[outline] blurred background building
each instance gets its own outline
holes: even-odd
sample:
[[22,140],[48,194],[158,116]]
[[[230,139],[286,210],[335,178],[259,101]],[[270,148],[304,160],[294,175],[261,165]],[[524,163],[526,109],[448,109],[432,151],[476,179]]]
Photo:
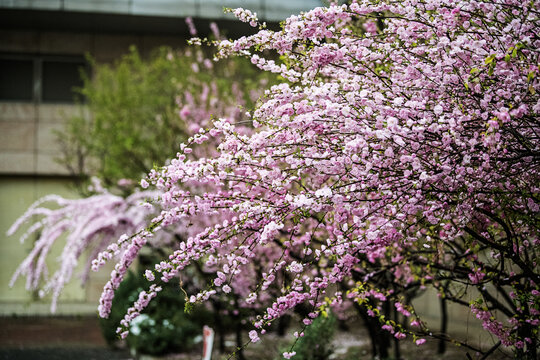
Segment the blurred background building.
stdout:
[[[259,18],[275,27],[287,16],[322,5],[320,0],[0,0],[0,315],[22,315],[49,314],[49,302],[25,290],[24,280],[20,278],[13,288],[7,287],[13,272],[32,247],[32,239],[21,245],[16,236],[6,237],[6,230],[36,200],[51,193],[69,197],[78,196],[69,186],[74,180],[66,170],[55,162],[60,150],[54,131],[61,129],[66,119],[81,109],[74,102],[73,88],[81,86],[80,69],[87,67],[84,55],[89,54],[99,62],[112,62],[128,51],[130,45],[135,45],[143,56],[162,44],[177,47],[185,46],[190,35],[185,22],[185,17],[192,17],[199,31],[208,31],[210,22],[215,21],[226,35],[233,38],[254,31],[248,25],[241,23],[231,14],[224,14],[223,7],[243,7],[257,12]],[[107,270],[94,275],[85,289],[76,280],[65,289],[58,307],[58,314],[94,314],[102,287],[108,276]],[[54,269],[54,261],[49,265]]]

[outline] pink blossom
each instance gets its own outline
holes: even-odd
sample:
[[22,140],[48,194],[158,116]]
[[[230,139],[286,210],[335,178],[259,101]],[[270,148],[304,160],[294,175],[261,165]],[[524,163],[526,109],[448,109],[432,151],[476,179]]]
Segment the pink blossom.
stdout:
[[251,340],[251,342],[253,342],[254,343],[259,341],[260,339],[256,330],[252,330],[249,332],[249,336]]
[[285,352],[283,353],[283,357],[286,359],[291,359],[295,354],[296,356],[296,352],[294,351],[290,352]]

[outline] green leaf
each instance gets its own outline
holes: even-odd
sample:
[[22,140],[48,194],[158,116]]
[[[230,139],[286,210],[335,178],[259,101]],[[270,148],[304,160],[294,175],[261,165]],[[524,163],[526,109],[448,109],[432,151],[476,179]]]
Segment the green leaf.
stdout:
[[513,48],[512,53],[512,58],[518,57],[517,56],[518,52],[518,48],[517,46]]

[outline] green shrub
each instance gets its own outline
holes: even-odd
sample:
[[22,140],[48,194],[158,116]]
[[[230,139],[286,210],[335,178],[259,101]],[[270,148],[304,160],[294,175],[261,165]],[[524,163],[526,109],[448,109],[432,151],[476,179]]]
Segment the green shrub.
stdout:
[[297,354],[292,358],[295,360],[327,360],[333,354],[334,350],[332,345],[332,341],[337,327],[337,322],[335,317],[331,314],[325,316],[322,315],[315,319],[311,325],[307,326],[304,332],[304,336],[300,337],[294,346],[293,350]]
[[[167,283],[162,285],[163,289],[138,318],[133,321],[129,334],[126,339],[128,346],[140,353],[155,355],[161,355],[167,353],[188,351],[195,345],[197,336],[202,335],[202,328],[204,324],[212,324],[212,314],[203,307],[195,307],[190,314],[184,313],[184,296],[177,283]],[[116,329],[127,310],[137,298],[140,291],[147,287],[148,281],[143,278],[142,270],[140,274],[129,273],[127,277],[121,284],[114,298],[111,313],[108,319],[101,319],[100,323],[104,337],[109,344],[113,345],[117,339]]]

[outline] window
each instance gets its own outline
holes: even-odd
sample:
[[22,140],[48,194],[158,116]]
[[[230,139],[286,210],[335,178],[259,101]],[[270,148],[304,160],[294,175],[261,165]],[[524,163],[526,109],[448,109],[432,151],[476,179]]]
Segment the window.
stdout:
[[46,102],[72,102],[74,96],[73,89],[77,87],[82,87],[83,85],[80,72],[81,68],[84,67],[84,63],[69,61],[47,61],[42,61],[42,100]]
[[27,101],[33,101],[33,62],[30,60],[6,59],[0,59],[0,99],[4,100]]
[[74,101],[75,94],[74,89],[83,86],[81,75],[82,70],[86,71],[88,67],[83,57],[37,56],[0,55],[0,101],[19,101],[57,103],[70,103]]

